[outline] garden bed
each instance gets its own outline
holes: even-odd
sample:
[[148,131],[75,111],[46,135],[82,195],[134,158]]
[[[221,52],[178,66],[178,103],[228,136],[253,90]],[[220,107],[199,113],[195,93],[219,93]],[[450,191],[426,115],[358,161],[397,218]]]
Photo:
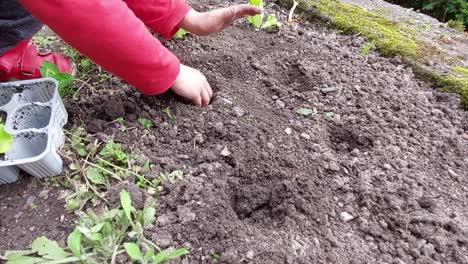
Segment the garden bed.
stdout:
[[[95,90],[80,90],[76,100],[69,97],[65,101],[70,120],[67,128],[82,126],[91,134],[104,141],[113,137],[127,152],[136,152],[156,165],[150,174],[158,175],[160,171],[183,170],[183,180],[164,184],[158,199],[156,224],[145,232],[147,237],[160,246],[186,247],[190,253],[180,263],[376,263],[468,263],[468,215],[466,210],[468,165],[468,112],[461,110],[459,96],[438,91],[429,83],[416,79],[411,68],[397,58],[384,58],[372,50],[365,58],[360,52],[366,40],[352,35],[341,35],[308,21],[296,30],[285,26],[278,33],[253,30],[242,22],[216,36],[205,38],[191,36],[167,44],[186,65],[201,69],[217,94],[211,105],[203,110],[182,102],[171,93],[155,97],[143,96],[127,85],[113,79],[100,84]],[[37,208],[22,208],[28,197],[38,196],[42,189],[35,187],[35,181],[28,178],[12,185],[0,186],[0,250],[28,247],[33,238],[44,234],[63,242],[69,219],[73,219],[55,198],[60,191],[50,187],[49,203],[36,197]],[[32,214],[50,207],[46,218],[35,221],[33,229],[29,228]],[[200,1],[196,8],[223,5],[222,1]],[[148,130],[137,121],[141,117],[151,120],[156,125]],[[112,121],[121,116],[125,121],[125,132],[113,125]],[[312,110],[312,114],[305,116],[296,112],[303,108]],[[161,110],[168,106],[173,120]],[[274,9],[283,14],[288,10]]]

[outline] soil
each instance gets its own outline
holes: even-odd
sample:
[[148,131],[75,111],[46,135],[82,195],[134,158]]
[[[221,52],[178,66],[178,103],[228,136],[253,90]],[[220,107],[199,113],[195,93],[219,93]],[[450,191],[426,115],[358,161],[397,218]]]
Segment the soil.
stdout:
[[[426,82],[416,79],[410,67],[397,58],[384,58],[372,51],[366,59],[359,54],[365,41],[359,37],[340,35],[317,24],[305,24],[295,30],[285,27],[278,33],[259,32],[239,23],[233,27],[210,38],[192,37],[166,43],[181,59],[183,63],[202,70],[216,92],[216,98],[209,107],[200,109],[182,101],[170,92],[160,96],[149,97],[114,79],[102,85],[93,93],[83,92],[78,100],[66,100],[70,126],[84,124],[88,132],[104,140],[113,137],[128,151],[138,152],[156,165],[149,178],[163,171],[184,170],[184,179],[172,184],[165,183],[158,199],[156,224],[147,231],[147,236],[162,247],[185,246],[191,253],[176,263],[225,263],[468,263],[468,112],[460,110],[457,95],[439,92]],[[27,179],[14,184],[0,187],[1,216],[0,249],[26,247],[34,236],[45,234],[51,238],[64,239],[63,231],[72,226],[60,223],[56,218],[63,213],[63,203],[48,198],[50,211],[39,224],[36,218],[12,220],[33,191],[29,186],[35,180]],[[26,226],[34,219],[36,225],[51,225],[54,229],[37,228],[20,237],[12,231]],[[118,117],[126,119],[127,132],[122,132],[108,123]],[[195,8],[223,5],[219,0],[196,2]],[[156,126],[148,130],[136,121],[140,117],[151,119]],[[298,115],[296,109],[315,108],[316,113],[305,117]],[[161,111],[169,106],[175,121]],[[42,200],[37,198],[40,213]]]

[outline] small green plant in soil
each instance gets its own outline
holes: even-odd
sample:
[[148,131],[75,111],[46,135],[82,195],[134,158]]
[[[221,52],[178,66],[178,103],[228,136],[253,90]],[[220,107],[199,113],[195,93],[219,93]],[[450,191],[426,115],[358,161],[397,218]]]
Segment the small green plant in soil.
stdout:
[[455,66],[451,68],[453,69],[451,70],[455,70],[454,71],[467,77],[468,77],[468,68],[460,66]]
[[2,258],[8,264],[47,263],[51,264],[66,263],[115,263],[118,256],[125,253],[133,260],[143,263],[161,263],[175,259],[189,252],[184,248],[163,250],[145,237],[144,230],[155,221],[154,201],[147,201],[144,209],[138,210],[132,206],[131,195],[123,189],[120,193],[120,207],[110,210],[106,209],[101,215],[97,215],[92,209],[87,212],[78,212],[78,219],[74,231],[67,237],[67,245],[64,249],[55,241],[50,240],[44,236],[38,237],[32,242],[30,250],[22,250],[6,251]]
[[117,163],[119,164],[123,164],[123,165],[127,163],[128,154],[123,150],[121,144],[115,143],[113,140],[109,140],[99,154],[102,159]]
[[270,14],[272,15],[268,15],[267,19],[263,25],[261,27],[262,29],[269,28],[280,28],[283,24],[279,22],[274,14]]
[[369,41],[371,42],[366,42],[363,47],[361,51],[361,56],[367,56],[371,49],[375,48],[375,41]]
[[125,125],[125,121],[123,117],[120,117],[116,118],[116,119],[112,121],[115,125],[121,132],[125,132],[127,129],[127,127]]
[[[262,11],[262,13],[253,16],[250,16],[246,17],[247,22],[253,26],[258,29],[262,26],[264,16]],[[252,5],[256,6],[262,9],[263,9],[263,0],[249,0],[249,4]]]
[[180,39],[184,38],[185,35],[190,34],[190,32],[184,29],[180,28],[175,34],[174,37]]
[[152,128],[153,124],[151,120],[144,118],[139,118],[138,121],[142,126],[149,130],[150,129]]
[[0,120],[0,154],[3,154],[9,151],[10,150],[13,143],[13,138],[4,128],[4,124],[1,123],[2,121]]
[[175,121],[175,119],[172,115],[169,107],[165,107],[162,109],[163,113],[164,113],[172,120],[170,121]]
[[48,61],[44,61],[41,66],[40,70],[42,77],[51,77],[57,80],[58,82],[60,96],[64,96],[72,94],[73,94],[71,88],[68,88],[70,84],[73,80],[73,76],[71,74],[60,72],[57,66],[53,63]]

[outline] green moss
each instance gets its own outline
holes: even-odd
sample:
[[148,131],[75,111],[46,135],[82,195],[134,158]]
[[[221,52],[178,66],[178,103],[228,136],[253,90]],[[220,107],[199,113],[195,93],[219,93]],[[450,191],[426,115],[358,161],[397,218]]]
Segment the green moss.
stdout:
[[[379,49],[382,54],[391,56],[394,55],[401,55],[405,57],[416,57],[419,44],[415,37],[416,32],[402,23],[398,23],[374,13],[368,11],[360,7],[344,3],[334,0],[299,0],[299,9],[304,10],[309,10],[314,7],[319,13],[324,14],[331,18],[333,23],[340,29],[347,32],[355,33],[359,33],[372,41],[375,41],[375,46]],[[292,0],[281,0],[286,3],[291,4]]]
[[458,77],[451,75],[441,76],[443,75],[436,74],[434,77],[436,83],[445,91],[450,92],[454,92],[460,94],[461,98],[462,107],[468,110],[468,75],[465,77]]
[[454,66],[453,65],[452,70],[465,76],[468,77],[468,68],[460,66]]
[[461,32],[464,32],[465,31],[465,27],[463,22],[462,21],[450,20],[448,22],[448,26],[457,30]]

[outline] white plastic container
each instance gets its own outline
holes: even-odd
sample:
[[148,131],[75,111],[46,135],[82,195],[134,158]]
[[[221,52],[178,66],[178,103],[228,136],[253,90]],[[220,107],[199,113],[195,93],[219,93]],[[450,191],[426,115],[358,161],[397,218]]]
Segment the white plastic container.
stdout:
[[16,181],[19,173],[19,169],[23,170],[35,177],[40,178],[57,175],[62,172],[62,160],[57,153],[58,149],[64,142],[63,126],[66,124],[68,116],[62,101],[58,93],[58,83],[55,79],[49,78],[42,78],[31,80],[4,83],[0,83],[0,111],[6,113],[5,130],[13,136],[13,144],[11,150],[4,155],[0,162],[0,184],[9,183]]

